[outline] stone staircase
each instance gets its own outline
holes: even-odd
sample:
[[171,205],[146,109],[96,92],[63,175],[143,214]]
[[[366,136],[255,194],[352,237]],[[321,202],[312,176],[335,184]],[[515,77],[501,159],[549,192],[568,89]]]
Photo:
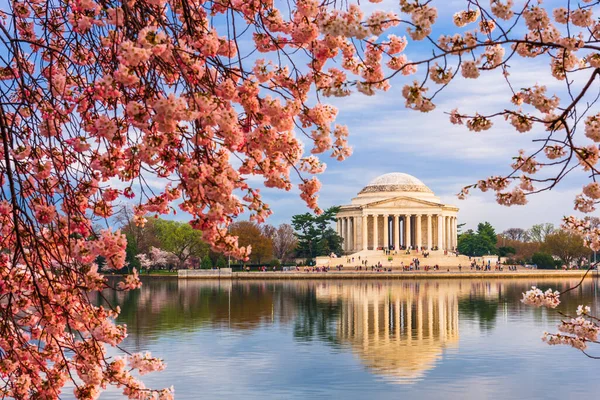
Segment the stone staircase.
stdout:
[[[464,269],[469,269],[471,262],[468,256],[461,255],[457,256],[454,254],[449,253],[445,255],[443,251],[430,251],[428,257],[424,257],[422,252],[413,250],[407,255],[405,249],[396,253],[392,250],[390,255],[386,255],[382,250],[364,250],[359,252],[337,258],[323,257],[317,257],[316,262],[318,266],[328,266],[333,267],[341,264],[346,268],[353,268],[364,264],[360,263],[367,259],[367,267],[381,263],[382,267],[396,269],[400,268],[401,265],[408,266],[415,258],[419,258],[421,269],[427,265],[431,267],[437,265],[442,269],[457,269],[460,264]],[[477,263],[482,264],[481,258],[479,258]]]

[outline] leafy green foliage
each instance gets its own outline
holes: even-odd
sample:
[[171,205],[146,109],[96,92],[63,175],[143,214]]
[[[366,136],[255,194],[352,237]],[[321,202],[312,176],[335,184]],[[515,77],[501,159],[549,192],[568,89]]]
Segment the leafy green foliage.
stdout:
[[281,262],[276,258],[275,258],[271,260],[270,265],[271,266],[279,267],[281,266]]
[[498,255],[501,257],[505,257],[509,255],[513,255],[516,254],[516,250],[514,247],[508,246],[503,246],[498,248]]
[[137,241],[133,238],[131,234],[126,233],[127,242],[126,253],[127,268],[129,272],[134,268],[139,272],[141,268],[140,260],[136,257],[139,252],[137,246]]
[[298,240],[297,252],[299,257],[308,257],[313,258],[317,256],[326,255],[333,253],[339,255],[343,253],[342,244],[343,239],[329,225],[334,222],[339,209],[338,205],[327,209],[320,215],[316,216],[310,213],[299,214],[292,217],[292,225],[296,233]]
[[218,259],[217,257],[216,266],[219,268],[227,268],[228,264],[227,260],[221,255],[219,255]]
[[497,236],[494,229],[488,221],[483,223],[479,223],[477,231],[469,230],[459,236],[458,241],[458,251],[462,254],[470,256],[480,256],[493,254],[497,253],[496,245],[497,241]]
[[531,259],[532,263],[536,265],[540,269],[556,269],[556,264],[554,258],[550,254],[542,252],[537,252],[533,254]]
[[211,258],[207,255],[202,259],[201,265],[201,269],[212,269],[213,265]]
[[173,254],[177,259],[180,268],[184,266],[187,261],[191,258],[195,258],[199,259],[208,253],[208,245],[202,241],[202,235],[201,231],[194,229],[187,223],[159,219],[154,222],[154,229],[159,240],[161,249]]

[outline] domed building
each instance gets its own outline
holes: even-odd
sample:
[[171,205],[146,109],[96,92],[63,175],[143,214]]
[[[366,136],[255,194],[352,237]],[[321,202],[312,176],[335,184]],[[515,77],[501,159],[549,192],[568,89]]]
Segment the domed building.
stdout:
[[411,175],[396,172],[382,175],[369,182],[348,205],[341,206],[337,219],[337,233],[344,238],[344,251],[349,254],[363,251],[384,249],[397,250],[406,248],[432,251],[455,250],[457,243],[457,214],[459,209],[452,205],[445,205],[422,181]]

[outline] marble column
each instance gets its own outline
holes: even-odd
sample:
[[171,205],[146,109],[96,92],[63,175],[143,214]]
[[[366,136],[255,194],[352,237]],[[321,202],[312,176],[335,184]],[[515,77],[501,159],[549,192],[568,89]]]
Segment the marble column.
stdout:
[[430,251],[432,247],[433,243],[432,221],[432,215],[428,213],[427,218],[427,247],[428,251]]
[[346,245],[347,245],[345,236],[346,230],[345,225],[346,221],[345,217],[341,217],[343,218],[340,218],[340,229],[341,227],[340,236],[342,237],[343,241],[342,247],[345,252],[346,249]]
[[458,237],[457,228],[457,218],[455,215],[454,220],[454,230],[453,235],[455,247],[457,247],[458,243],[458,240],[457,235]]
[[362,219],[362,227],[361,225],[362,233],[362,249],[364,250],[368,250],[368,216],[363,214]]
[[400,215],[395,215],[393,216],[394,236],[394,247],[396,251],[398,251],[400,247],[400,236],[401,232],[399,228],[400,228]]
[[383,244],[384,248],[387,249],[389,248],[389,215],[384,213],[383,218],[384,227],[383,233],[384,237]]
[[451,250],[452,249],[451,232],[451,217],[446,217],[446,248],[447,250]]
[[336,233],[341,236],[342,236],[341,219],[342,218],[337,217],[336,220]]
[[448,250],[448,217],[444,216],[443,218],[444,236],[444,250]]
[[422,234],[421,230],[422,226],[421,225],[421,221],[422,215],[416,215],[416,247],[418,247],[420,251],[422,247]]
[[373,217],[374,222],[373,225],[374,229],[373,234],[373,250],[377,250],[378,246],[378,216],[376,213]]
[[450,217],[450,241],[451,247],[452,249],[456,247],[456,244],[454,240],[454,223],[455,225],[454,217]]
[[446,221],[446,217],[444,216],[442,216],[442,250],[448,249],[447,248],[447,239],[446,234],[447,236]]
[[358,225],[359,217],[352,217],[352,251],[355,252],[358,250],[359,235],[358,232]]
[[443,222],[443,218],[441,214],[437,214],[438,224],[438,229],[437,244],[438,250],[442,250],[443,248]]
[[410,248],[411,244],[411,224],[410,220],[412,215],[408,214],[410,215],[405,215],[405,240],[406,238],[405,243],[406,248]]
[[346,239],[347,243],[346,247],[346,251],[351,251],[351,217],[347,217],[346,220]]

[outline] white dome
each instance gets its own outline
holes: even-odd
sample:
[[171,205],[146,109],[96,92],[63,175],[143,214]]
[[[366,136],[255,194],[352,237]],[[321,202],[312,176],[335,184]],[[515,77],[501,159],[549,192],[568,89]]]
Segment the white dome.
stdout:
[[358,193],[362,193],[383,192],[422,192],[433,193],[424,183],[417,178],[411,175],[403,173],[393,172],[395,173],[388,173],[380,176],[374,179]]

